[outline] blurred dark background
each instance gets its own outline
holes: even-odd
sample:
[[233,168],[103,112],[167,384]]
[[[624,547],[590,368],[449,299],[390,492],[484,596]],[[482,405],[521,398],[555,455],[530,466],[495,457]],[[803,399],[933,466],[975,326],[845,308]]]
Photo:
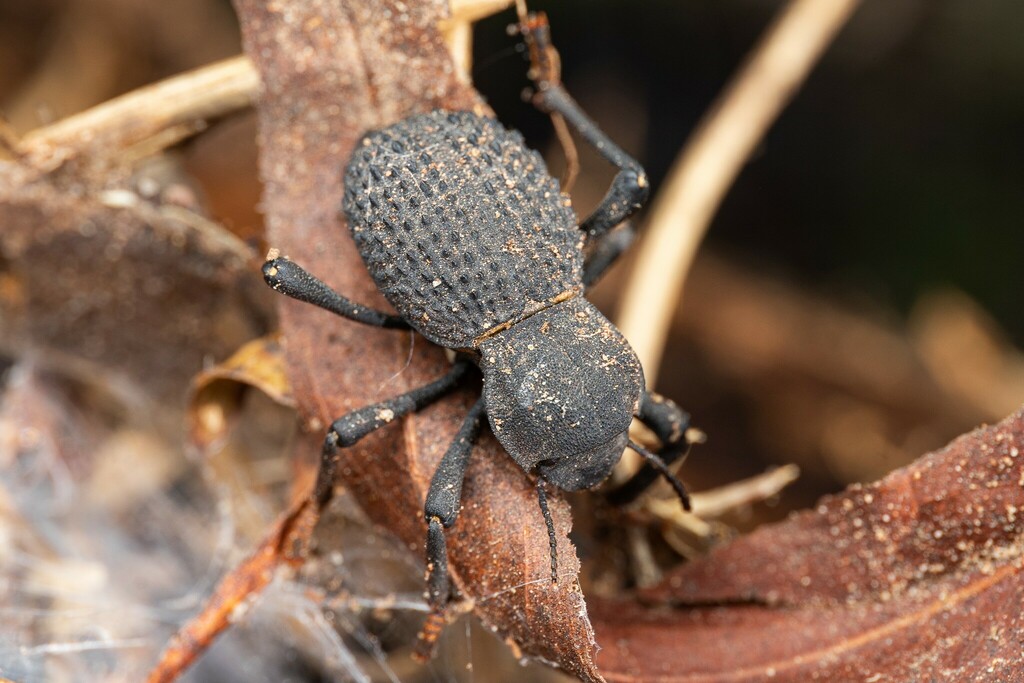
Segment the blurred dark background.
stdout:
[[[686,291],[656,387],[692,411],[695,421],[710,434],[710,442],[691,459],[689,476],[715,483],[758,471],[767,462],[798,461],[804,468],[803,483],[789,492],[785,508],[853,480],[871,480],[983,421],[997,419],[1024,400],[1020,355],[1015,349],[1024,342],[1023,271],[1024,166],[1018,160],[1024,128],[1024,7],[1013,2],[899,1],[863,3],[744,168],[712,222]],[[548,11],[567,87],[602,126],[645,165],[652,179],[654,197],[682,146],[783,4],[765,1],[620,3],[570,0],[532,7]],[[523,101],[524,60],[508,43],[506,14],[479,23],[474,54],[474,81],[504,120],[545,150],[556,173],[563,161],[548,120]],[[597,202],[613,173],[601,160],[581,149],[585,171],[572,195],[581,213]],[[597,290],[598,301],[612,312],[626,264]],[[776,335],[787,352],[764,351],[754,340]]]
[[[937,287],[955,287],[967,293],[992,313],[1019,346],[1024,340],[1024,315],[1021,308],[1024,198],[1024,46],[1019,39],[1024,23],[1024,6],[1009,0],[966,4],[955,1],[898,0],[864,3],[772,130],[729,193],[708,234],[707,245],[781,273],[804,286],[872,300],[905,316],[921,295]],[[656,190],[681,146],[782,3],[757,0],[631,3],[585,0],[544,4],[561,54],[566,85],[606,129],[618,131],[646,166]],[[504,119],[539,140],[547,134],[548,122],[520,103],[519,90],[526,85],[521,60],[507,57],[506,15],[483,21],[477,33],[475,81]]]
[[[920,296],[934,287],[954,286],[983,304],[1018,346],[1024,341],[1024,318],[1020,306],[1024,167],[1018,159],[1024,147],[1024,6],[1011,0],[895,0],[864,3],[775,126],[730,192],[708,235],[707,244],[786,274],[800,284],[873,300],[905,315]],[[567,0],[530,5],[549,14],[568,86],[599,122],[626,142],[646,166],[656,189],[683,143],[782,3],[762,0],[680,2],[651,0],[641,6],[608,0]],[[17,130],[27,130],[151,81],[240,52],[231,4],[225,0],[184,0],[170,4],[137,0],[2,0],[0,10],[0,109]],[[506,123],[521,129],[539,146],[549,137],[549,122],[521,102],[525,66],[504,29],[513,16],[508,11],[478,24],[473,78]]]

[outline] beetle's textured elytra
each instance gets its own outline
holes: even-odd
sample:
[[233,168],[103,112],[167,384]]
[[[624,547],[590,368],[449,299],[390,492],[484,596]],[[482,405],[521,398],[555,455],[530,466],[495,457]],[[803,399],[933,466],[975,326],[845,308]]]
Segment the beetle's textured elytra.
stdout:
[[410,118],[367,136],[356,149],[345,176],[344,208],[355,241],[377,286],[402,317],[430,341],[450,348],[471,349],[475,340],[497,326],[521,319],[563,298],[582,293],[583,235],[577,228],[575,215],[538,153],[527,148],[518,132],[509,131],[496,121],[467,112],[435,112]]

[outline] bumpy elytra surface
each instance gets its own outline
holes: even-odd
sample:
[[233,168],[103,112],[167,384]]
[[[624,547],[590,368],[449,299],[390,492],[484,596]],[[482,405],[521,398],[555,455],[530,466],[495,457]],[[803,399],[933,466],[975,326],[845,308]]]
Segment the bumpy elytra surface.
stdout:
[[492,328],[522,319],[582,290],[583,238],[574,213],[538,154],[526,147],[520,134],[506,129],[496,121],[467,112],[437,111],[403,120],[391,127],[368,134],[356,149],[346,173],[344,207],[355,242],[377,286],[402,317],[430,341],[451,348],[474,348],[474,340]]

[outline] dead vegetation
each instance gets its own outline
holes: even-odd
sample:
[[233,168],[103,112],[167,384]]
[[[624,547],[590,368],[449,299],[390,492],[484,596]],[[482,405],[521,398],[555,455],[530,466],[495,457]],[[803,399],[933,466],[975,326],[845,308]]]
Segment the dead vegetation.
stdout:
[[[111,1],[89,20],[73,1],[52,47],[9,106],[0,171],[0,343],[7,367],[0,405],[0,562],[6,619],[0,639],[0,674],[12,680],[174,680],[191,664],[190,680],[270,680],[320,671],[339,680],[426,680],[476,662],[472,680],[506,680],[518,667],[490,637],[471,636],[460,621],[435,664],[414,665],[408,657],[421,616],[422,501],[433,471],[471,399],[461,394],[346,451],[338,484],[344,495],[321,516],[305,502],[322,431],[333,417],[440,375],[445,354],[409,334],[361,329],[292,302],[272,301],[258,277],[265,245],[277,247],[359,301],[382,305],[338,216],[341,167],[362,132],[433,108],[488,110],[466,76],[468,23],[505,2],[389,2],[235,2],[246,54],[110,99],[134,74],[122,50],[166,58],[168,75],[227,56],[235,45],[230,18],[195,0],[175,10],[207,47],[99,39],[161,22],[163,14],[139,5],[127,19]],[[468,611],[521,657],[549,662],[584,680],[907,680],[937,675],[996,681],[1021,680],[1021,562],[1018,511],[1024,508],[1023,360],[979,307],[959,293],[936,293],[905,326],[871,310],[854,310],[711,254],[690,259],[718,201],[755,145],[856,3],[838,3],[823,15],[816,0],[796,1],[710,117],[651,218],[651,232],[630,273],[616,272],[601,289],[606,305],[624,287],[620,318],[652,368],[664,343],[679,350],[660,376],[670,384],[679,364],[697,368],[702,398],[689,405],[709,439],[683,473],[692,482],[742,481],[695,495],[696,515],[676,515],[654,497],[642,508],[619,514],[592,497],[551,501],[558,533],[573,536],[584,562],[562,543],[557,586],[547,581],[548,541],[529,480],[489,437],[474,451],[461,518],[449,537],[452,572]],[[808,477],[785,500],[787,510],[809,504],[830,481],[859,484],[775,525],[723,542],[779,513],[764,508],[796,474],[792,466],[754,477],[766,462],[796,463]],[[712,455],[754,446],[766,457],[721,475]],[[80,40],[105,55],[71,84],[65,76]],[[34,101],[48,101],[61,119],[46,126],[25,125]],[[686,199],[686,230],[673,233],[672,199]],[[766,56],[789,40],[781,78]],[[915,461],[954,435],[1012,415]],[[751,440],[734,442],[740,404]],[[715,128],[739,145],[722,151]],[[259,655],[240,669],[238,652]],[[750,92],[764,109],[749,112]],[[535,664],[535,678],[556,675]]]

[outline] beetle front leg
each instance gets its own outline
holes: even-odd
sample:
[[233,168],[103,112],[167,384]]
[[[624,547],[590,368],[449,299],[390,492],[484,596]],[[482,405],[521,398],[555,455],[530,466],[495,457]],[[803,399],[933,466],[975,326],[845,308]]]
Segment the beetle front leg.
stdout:
[[270,257],[264,264],[262,270],[265,281],[271,288],[291,298],[311,304],[353,321],[377,327],[395,329],[409,329],[409,324],[399,316],[384,312],[353,302],[335,291],[323,282],[289,259],[273,255],[277,252],[272,251]]
[[417,649],[424,658],[433,647],[444,623],[444,613],[451,596],[451,589],[444,529],[452,526],[456,520],[461,506],[461,493],[472,448],[478,436],[485,408],[484,401],[481,397],[471,408],[457,434],[434,473],[424,506],[424,512],[428,527],[426,548],[427,586],[431,611],[420,635]]
[[[690,425],[690,417],[672,401],[657,394],[645,391],[642,396],[637,417],[656,434],[662,445],[657,454],[667,466],[687,455],[690,445],[686,438],[686,432]],[[632,502],[662,474],[650,464],[646,465],[624,484],[607,495],[607,499],[614,505],[623,505]]]

